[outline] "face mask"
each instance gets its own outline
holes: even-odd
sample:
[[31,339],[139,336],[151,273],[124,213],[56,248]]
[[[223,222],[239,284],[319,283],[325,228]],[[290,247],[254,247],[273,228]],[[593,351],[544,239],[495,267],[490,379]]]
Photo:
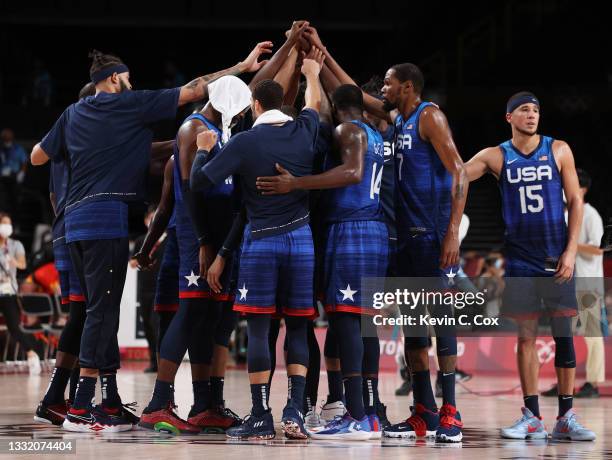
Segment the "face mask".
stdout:
[[498,259],[500,258],[496,259],[494,264],[495,268],[499,269],[501,268],[503,263],[502,259]]
[[4,238],[7,238],[11,236],[13,232],[13,228],[11,224],[0,224],[0,236]]

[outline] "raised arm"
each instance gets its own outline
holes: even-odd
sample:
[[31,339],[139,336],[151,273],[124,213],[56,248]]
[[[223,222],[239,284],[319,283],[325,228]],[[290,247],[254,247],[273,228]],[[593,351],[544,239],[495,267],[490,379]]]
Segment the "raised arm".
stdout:
[[147,269],[156,261],[151,258],[151,254],[157,241],[160,239],[167,227],[173,212],[175,200],[174,193],[173,181],[174,159],[170,158],[167,162],[164,169],[164,179],[162,189],[160,202],[153,217],[144,240],[142,246],[134,256],[138,263],[140,269]]
[[295,21],[287,34],[287,38],[285,42],[272,57],[269,61],[265,61],[265,65],[258,71],[249,84],[249,88],[253,89],[256,84],[262,80],[275,78],[275,77],[285,65],[292,52],[295,52],[295,47],[309,23],[306,21]]
[[259,70],[264,65],[266,61],[258,62],[260,56],[271,52],[272,42],[266,41],[257,44],[244,61],[242,61],[231,67],[205,76],[199,77],[181,87],[178,104],[180,106],[185,104],[202,100],[208,98],[208,85],[212,82],[226,75],[237,75],[247,72],[254,72]]
[[568,281],[572,278],[573,274],[577,249],[578,239],[580,233],[583,216],[583,200],[575,167],[573,154],[568,144],[563,141],[556,140],[553,144],[553,152],[560,171],[564,194],[567,202],[568,218],[568,233],[567,242],[565,250],[559,259],[555,276],[558,279],[562,281]]
[[464,164],[453,141],[452,135],[445,116],[439,108],[430,106],[423,110],[419,124],[420,136],[431,143],[447,171],[452,175],[451,203],[451,210],[450,221],[442,244],[440,262],[442,269],[459,263],[459,243],[458,234],[461,218],[465,205],[469,183]]
[[290,192],[297,189],[310,190],[336,188],[358,183],[363,179],[363,162],[367,146],[367,137],[364,130],[351,123],[343,123],[334,130],[334,144],[340,153],[342,164],[320,174],[297,177],[292,175],[280,165],[276,166],[280,174],[276,176],[257,177],[256,187],[265,195],[281,194]]
[[319,75],[323,62],[325,58],[322,51],[312,46],[308,56],[304,59],[301,70],[306,78],[307,85],[305,93],[305,107],[319,112],[321,103],[321,87],[319,79]]

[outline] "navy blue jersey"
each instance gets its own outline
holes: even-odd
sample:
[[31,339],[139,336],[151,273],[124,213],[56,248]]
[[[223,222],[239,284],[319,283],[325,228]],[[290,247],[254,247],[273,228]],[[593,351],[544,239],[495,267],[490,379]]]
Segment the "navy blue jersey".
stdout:
[[41,142],[42,149],[55,161],[64,151],[69,153],[71,176],[66,208],[67,213],[88,201],[116,200],[129,201],[144,199],[145,193],[145,182],[149,167],[152,132],[150,125],[156,121],[175,118],[180,88],[154,91],[124,91],[120,93],[100,93],[80,100],[67,108]]
[[[232,226],[234,205],[232,201],[233,187],[233,179],[231,175],[222,180],[202,195],[202,207],[201,212],[205,213],[211,238],[216,245],[220,245]],[[183,199],[180,158],[178,135],[174,147],[174,181],[175,205],[175,217],[179,247],[189,244],[199,245],[189,212]],[[213,130],[217,135],[217,143],[210,153],[213,157],[218,154],[222,146],[222,133],[213,123],[197,112],[188,116],[183,123],[195,119],[204,123],[209,130]]]
[[420,137],[419,130],[419,118],[424,108],[433,104],[429,102],[422,102],[405,121],[401,114],[396,117],[395,124],[396,141],[395,147],[396,185],[397,189],[396,222],[398,236],[413,232],[432,232],[441,236],[445,234],[450,219],[452,178],[444,166],[432,145]]
[[203,172],[213,184],[219,184],[232,174],[240,176],[242,193],[253,239],[286,233],[308,224],[309,216],[308,193],[302,190],[297,190],[287,194],[263,196],[256,188],[256,178],[260,176],[269,176],[278,174],[274,164],[279,163],[296,176],[311,175],[319,124],[318,112],[305,108],[294,121],[287,122],[280,126],[263,124],[257,125],[250,130],[233,136],[223,149],[204,166]]
[[381,205],[386,224],[388,229],[389,237],[395,239],[397,236],[395,222],[394,196],[395,192],[395,165],[394,158],[395,136],[395,130],[393,125],[389,124],[387,130],[381,133],[384,144],[384,163],[380,196]]
[[567,227],[564,216],[563,187],[559,171],[554,158],[552,147],[553,139],[542,135],[537,149],[529,154],[523,154],[509,140],[499,146],[505,159],[498,179],[502,197],[503,215],[506,229],[505,234],[507,257],[515,263],[521,263],[544,272],[547,266],[553,271],[557,260],[565,249],[567,241]]
[[[381,135],[378,131],[362,121],[354,120],[351,122],[365,131],[367,139],[367,149],[363,161],[363,176],[361,182],[343,187],[324,190],[324,201],[326,208],[326,223],[368,220],[383,220],[380,199],[380,194],[384,162],[384,147]],[[325,169],[328,170],[338,166],[339,162],[328,155]]]

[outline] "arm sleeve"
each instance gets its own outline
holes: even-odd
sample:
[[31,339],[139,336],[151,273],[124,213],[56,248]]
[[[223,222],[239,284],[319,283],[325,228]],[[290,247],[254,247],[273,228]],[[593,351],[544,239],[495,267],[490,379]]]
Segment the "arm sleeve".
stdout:
[[231,228],[221,248],[218,253],[218,255],[225,258],[237,249],[241,241],[247,221],[246,208],[243,206],[240,211],[236,216],[234,220]]
[[201,190],[202,184],[208,181],[212,184],[218,184],[233,174],[239,172],[242,161],[241,134],[234,137],[218,152],[209,160],[210,155],[202,156],[202,154],[197,154],[192,167],[191,174],[192,190]]
[[66,111],[64,111],[48,133],[44,137],[40,143],[41,147],[44,151],[52,160],[56,161],[62,158],[65,150],[65,139]]
[[301,129],[305,129],[308,134],[308,139],[311,139],[313,149],[315,149],[319,130],[319,115],[314,109],[306,109],[302,110],[296,120]]
[[203,198],[201,193],[195,192],[190,189],[189,181],[183,180],[181,186],[183,198],[191,220],[192,224],[200,245],[208,244],[209,240],[209,228],[206,221],[205,214],[203,211]]
[[172,119],[176,117],[180,92],[180,88],[173,88],[173,89],[133,91],[134,96],[140,103],[141,118],[144,124],[148,124],[167,119]]

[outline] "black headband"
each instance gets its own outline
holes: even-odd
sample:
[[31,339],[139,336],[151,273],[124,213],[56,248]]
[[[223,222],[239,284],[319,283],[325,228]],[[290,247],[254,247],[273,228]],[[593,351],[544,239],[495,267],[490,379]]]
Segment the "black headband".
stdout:
[[120,73],[129,72],[128,67],[124,64],[118,64],[96,71],[90,75],[92,83],[96,84],[112,75],[114,73]]
[[524,104],[528,103],[532,103],[540,107],[540,103],[536,96],[530,93],[520,95],[509,100],[507,104],[507,108],[506,113],[511,113],[518,107]]

